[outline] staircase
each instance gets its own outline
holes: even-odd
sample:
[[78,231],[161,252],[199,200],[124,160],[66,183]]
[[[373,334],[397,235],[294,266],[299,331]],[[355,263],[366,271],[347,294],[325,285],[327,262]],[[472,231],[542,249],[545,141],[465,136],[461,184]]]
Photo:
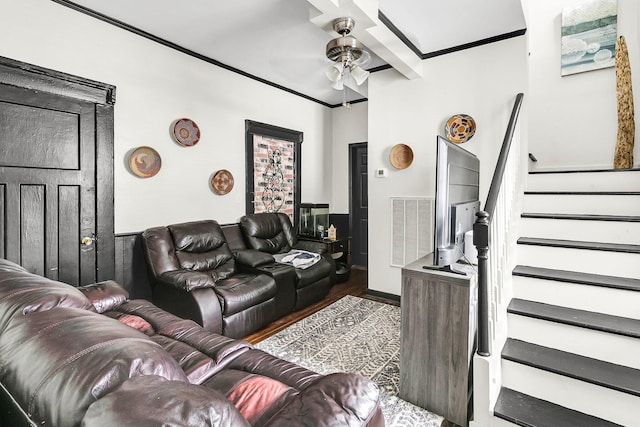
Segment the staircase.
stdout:
[[507,309],[508,338],[502,352],[502,386],[494,411],[494,425],[549,426],[640,426],[640,170],[530,172],[525,193],[517,250],[518,265],[513,271],[513,297]]

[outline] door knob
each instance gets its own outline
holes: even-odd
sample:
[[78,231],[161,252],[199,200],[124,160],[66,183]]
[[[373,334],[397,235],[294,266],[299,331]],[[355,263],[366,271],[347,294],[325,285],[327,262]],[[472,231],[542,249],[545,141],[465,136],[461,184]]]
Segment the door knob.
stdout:
[[96,239],[93,237],[86,236],[81,239],[81,244],[85,246],[91,246]]

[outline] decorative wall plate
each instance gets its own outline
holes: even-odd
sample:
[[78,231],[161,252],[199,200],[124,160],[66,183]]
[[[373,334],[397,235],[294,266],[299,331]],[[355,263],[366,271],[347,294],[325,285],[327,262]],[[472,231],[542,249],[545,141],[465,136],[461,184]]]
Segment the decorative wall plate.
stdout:
[[469,140],[475,134],[476,128],[476,124],[474,120],[471,116],[464,114],[458,114],[449,118],[445,126],[446,137],[452,142],[457,143],[463,143]]
[[187,118],[177,120],[173,128],[173,135],[175,139],[180,145],[187,146],[193,146],[197,144],[200,138],[200,130],[196,123],[191,120]]
[[129,157],[129,169],[136,175],[143,178],[148,178],[157,174],[161,167],[161,157],[155,149],[147,146],[141,146],[132,151]]
[[408,145],[402,144],[397,144],[392,147],[389,157],[391,163],[395,168],[400,169],[404,169],[410,166],[413,160],[413,153],[412,149]]
[[234,184],[234,180],[233,176],[229,171],[225,169],[221,169],[214,173],[211,182],[212,187],[216,194],[224,195],[230,192],[233,188]]

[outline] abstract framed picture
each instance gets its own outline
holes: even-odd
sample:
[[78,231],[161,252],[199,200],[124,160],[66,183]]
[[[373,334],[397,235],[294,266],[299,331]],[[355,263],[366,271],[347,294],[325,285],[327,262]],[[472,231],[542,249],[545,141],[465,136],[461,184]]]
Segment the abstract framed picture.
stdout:
[[561,27],[561,74],[563,76],[615,66],[615,48],[617,36],[617,0],[590,0],[562,10]]
[[246,133],[246,209],[246,213],[279,212],[287,214],[290,218],[293,226],[297,230],[300,206],[301,144],[304,136],[302,132],[292,130],[252,121],[246,119],[245,123]]

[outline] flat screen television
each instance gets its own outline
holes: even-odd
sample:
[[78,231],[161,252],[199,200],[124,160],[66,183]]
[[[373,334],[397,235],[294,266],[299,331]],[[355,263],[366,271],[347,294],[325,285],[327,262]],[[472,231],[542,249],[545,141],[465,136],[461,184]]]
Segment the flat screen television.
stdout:
[[434,255],[433,264],[437,267],[447,267],[457,262],[464,256],[464,237],[466,232],[472,230],[476,215],[480,207],[479,196],[479,160],[474,154],[438,135],[437,140],[435,213],[434,248]]

